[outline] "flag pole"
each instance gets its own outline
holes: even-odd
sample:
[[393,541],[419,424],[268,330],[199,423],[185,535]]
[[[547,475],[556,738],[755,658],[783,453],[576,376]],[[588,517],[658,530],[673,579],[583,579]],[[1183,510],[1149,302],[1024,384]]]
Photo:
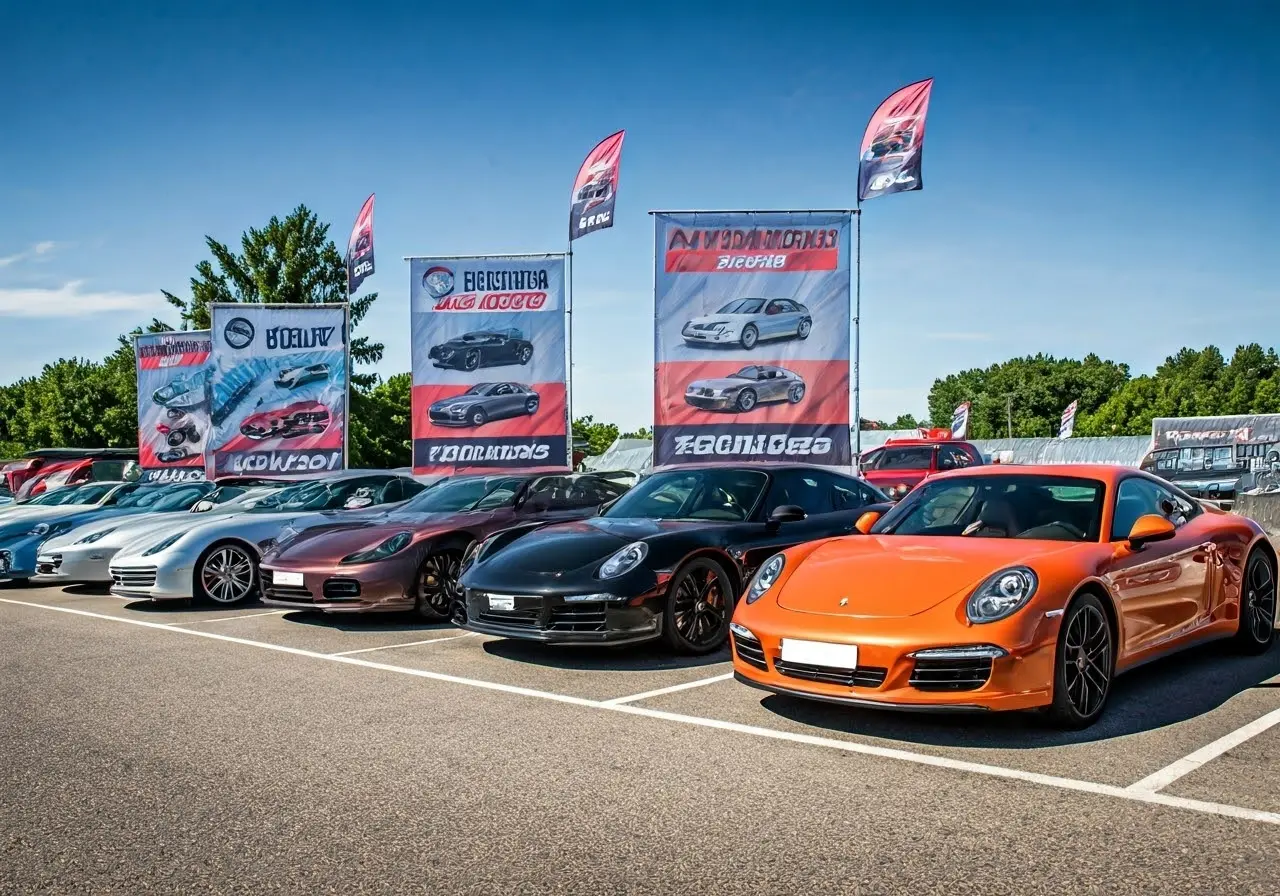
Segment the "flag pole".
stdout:
[[573,259],[572,236],[568,242],[566,257],[566,279],[567,283],[566,296],[566,314],[567,318],[566,337],[567,364],[568,368],[566,378],[566,412],[567,462],[569,470],[573,471],[574,443],[572,401],[574,376],[573,369]]
[[857,470],[861,451],[860,371],[860,307],[861,277],[861,211],[859,198],[854,212],[856,237],[855,242],[855,290],[853,324],[854,328],[854,357],[853,361],[854,375],[854,441],[855,445],[852,469]]

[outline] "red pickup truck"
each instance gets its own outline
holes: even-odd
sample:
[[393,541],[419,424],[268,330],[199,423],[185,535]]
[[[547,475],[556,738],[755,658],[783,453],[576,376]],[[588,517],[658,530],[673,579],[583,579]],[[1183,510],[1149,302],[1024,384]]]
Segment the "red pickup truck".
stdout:
[[931,436],[926,438],[910,439],[891,439],[882,445],[863,453],[860,459],[859,470],[862,477],[884,492],[894,501],[898,501],[920,482],[932,474],[949,470],[985,464],[980,451],[969,442],[953,440],[947,436]]

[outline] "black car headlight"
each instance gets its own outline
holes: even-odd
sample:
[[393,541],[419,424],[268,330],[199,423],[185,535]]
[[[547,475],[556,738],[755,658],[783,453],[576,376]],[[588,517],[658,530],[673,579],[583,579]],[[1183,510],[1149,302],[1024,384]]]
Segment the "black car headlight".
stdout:
[[609,579],[621,576],[635,569],[645,558],[648,552],[648,545],[644,542],[634,542],[617,551],[602,564],[597,572],[597,577],[601,579]]
[[51,526],[49,523],[40,523],[34,526],[27,534],[31,536],[43,537],[47,539],[53,538],[66,533],[72,528],[71,522],[61,522]]
[[354,553],[342,558],[341,564],[352,564],[374,562],[387,558],[405,549],[412,542],[412,534],[408,532],[402,532],[388,538],[374,548]]
[[772,588],[780,576],[785,566],[785,556],[780,553],[774,555],[764,562],[753,577],[748,587],[745,598],[747,605],[755,602]]
[[185,533],[179,533],[167,537],[143,552],[142,556],[151,556],[160,553],[175,544]]
[[115,530],[115,526],[107,529],[98,531],[84,537],[74,542],[77,545],[90,544],[95,543]]
[[975,590],[966,603],[966,614],[969,621],[975,624],[987,623],[1005,619],[1023,607],[1036,592],[1039,580],[1033,570],[1023,565],[1002,570],[989,577]]

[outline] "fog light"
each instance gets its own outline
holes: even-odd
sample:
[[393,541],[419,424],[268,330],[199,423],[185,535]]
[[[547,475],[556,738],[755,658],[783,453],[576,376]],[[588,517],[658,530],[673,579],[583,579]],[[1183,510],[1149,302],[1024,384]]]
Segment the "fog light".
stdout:
[[563,601],[568,602],[580,602],[603,601],[616,600],[620,599],[618,596],[607,593],[589,593],[587,594],[571,594],[562,596]]
[[747,628],[737,623],[731,622],[730,629],[733,634],[743,639],[758,643],[759,639]]
[[941,660],[950,659],[956,660],[975,659],[994,659],[1007,656],[1007,651],[994,645],[976,645],[926,649],[911,653],[909,656],[922,659],[937,659]]

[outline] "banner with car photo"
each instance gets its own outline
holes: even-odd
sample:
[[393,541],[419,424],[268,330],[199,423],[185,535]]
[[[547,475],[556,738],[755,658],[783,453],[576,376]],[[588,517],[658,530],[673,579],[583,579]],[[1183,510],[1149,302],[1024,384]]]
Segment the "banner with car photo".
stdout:
[[1280,476],[1280,414],[1248,414],[1210,417],[1154,418],[1152,425],[1151,448],[1140,464],[1141,469],[1172,482],[1197,498],[1212,500],[1233,500],[1237,492],[1261,485],[1264,489]]
[[345,469],[349,394],[348,365],[348,307],[345,303],[304,305],[219,303],[212,306],[213,370],[211,380],[211,435],[207,468],[211,477],[238,474],[266,474],[274,477],[315,476]]
[[415,474],[449,474],[462,469],[568,468],[565,261],[564,254],[541,255],[411,258],[412,396],[413,467]]
[[212,347],[211,330],[141,334],[134,336],[136,364],[139,464],[142,470],[141,481],[167,482],[204,479],[205,445],[210,429],[209,384]]
[[850,216],[847,212],[656,212],[655,291],[655,466],[716,460],[755,461],[794,461],[846,468],[851,464],[849,396]]

